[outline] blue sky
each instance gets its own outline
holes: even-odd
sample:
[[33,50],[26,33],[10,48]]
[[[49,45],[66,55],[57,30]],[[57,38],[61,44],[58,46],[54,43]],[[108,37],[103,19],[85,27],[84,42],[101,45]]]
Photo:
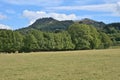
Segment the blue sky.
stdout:
[[80,20],[84,18],[88,18],[99,21],[102,21],[106,23],[116,22],[120,22],[120,0],[0,0],[0,28],[4,29],[16,29],[24,27],[26,27],[34,22],[36,19],[46,17],[52,17],[58,20]]

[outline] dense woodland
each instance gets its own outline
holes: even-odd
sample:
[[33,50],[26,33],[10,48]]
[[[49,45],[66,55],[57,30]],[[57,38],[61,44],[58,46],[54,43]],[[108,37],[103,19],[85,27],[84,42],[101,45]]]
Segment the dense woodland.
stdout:
[[0,52],[6,52],[10,53],[19,52],[28,52],[47,51],[53,51],[78,50],[97,49],[105,49],[110,47],[111,46],[120,46],[120,23],[112,23],[107,25],[102,22],[96,22],[92,20],[87,19],[80,21],[72,22],[74,21],[58,21],[51,18],[44,18],[46,19],[42,19],[38,20],[34,23],[28,27],[17,30],[0,30]]

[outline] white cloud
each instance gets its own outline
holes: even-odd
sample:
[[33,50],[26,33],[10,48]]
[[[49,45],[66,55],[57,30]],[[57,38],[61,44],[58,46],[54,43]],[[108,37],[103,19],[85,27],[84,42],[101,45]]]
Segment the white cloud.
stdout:
[[46,9],[57,10],[83,10],[88,11],[101,12],[109,12],[120,16],[120,2],[116,2],[118,3],[110,3],[102,4],[94,5],[90,5],[76,6],[64,6],[54,7],[50,7]]
[[53,18],[61,21],[62,20],[73,20],[77,19],[77,16],[74,14],[69,14],[69,15],[57,13],[49,13],[42,11],[34,11],[24,10],[23,12],[23,16],[29,19],[30,20],[30,24],[31,24],[37,19],[47,17],[53,17]]
[[0,20],[6,19],[8,17],[6,15],[0,14]]
[[6,29],[11,30],[11,27],[7,25],[1,24],[0,25],[0,29]]
[[118,2],[117,4],[116,13],[117,11],[120,16],[120,2]]
[[61,4],[63,0],[51,0],[53,1],[47,0],[1,0],[4,2],[10,3],[10,4],[23,5],[30,5],[43,6],[53,6]]
[[63,10],[82,10],[95,11],[99,11],[110,12],[117,6],[114,4],[101,4],[99,5],[92,5],[78,6],[66,6],[54,7],[47,8],[50,9]]
[[106,3],[115,3],[120,2],[120,0],[102,0]]

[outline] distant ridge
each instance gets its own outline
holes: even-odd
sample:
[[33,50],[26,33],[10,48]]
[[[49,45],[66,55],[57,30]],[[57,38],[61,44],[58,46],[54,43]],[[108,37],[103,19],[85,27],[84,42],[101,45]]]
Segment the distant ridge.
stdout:
[[73,23],[77,23],[76,22],[80,24],[84,24],[91,25],[98,29],[104,30],[104,29],[108,30],[107,29],[112,27],[116,29],[120,30],[120,23],[114,23],[106,24],[103,22],[96,21],[88,18],[85,18],[81,20],[75,21],[71,20],[59,21],[53,18],[49,17],[50,18],[45,18],[37,19],[34,23],[27,27],[16,30],[19,31],[23,33],[24,33],[30,30],[35,30],[33,29],[38,30],[49,32],[53,32],[67,30],[69,26],[73,24]]
[[18,30],[21,31],[27,31],[33,29],[35,29],[43,31],[53,31],[53,32],[57,30],[61,30],[59,31],[64,30],[66,30],[70,25],[74,23],[72,20],[59,21],[54,19],[50,17],[51,18],[42,18],[37,20],[31,25],[25,28],[22,28]]
[[106,26],[107,25],[103,22],[99,22],[88,18],[84,18],[86,19],[82,19],[82,20],[78,22],[81,24],[93,25],[94,26],[97,28],[102,28]]

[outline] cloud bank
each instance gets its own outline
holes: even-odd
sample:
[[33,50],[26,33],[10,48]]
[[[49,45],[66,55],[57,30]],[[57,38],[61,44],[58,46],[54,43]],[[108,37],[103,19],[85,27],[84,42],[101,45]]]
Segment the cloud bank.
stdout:
[[30,20],[30,24],[31,24],[37,19],[47,17],[51,17],[58,20],[62,21],[63,20],[73,20],[77,19],[77,16],[74,14],[69,14],[69,15],[57,13],[49,13],[42,11],[34,11],[24,10],[23,12],[23,16],[29,19]]
[[3,24],[0,24],[0,29],[4,29],[11,30],[11,27]]
[[[115,3],[110,3],[106,2],[105,4],[99,4],[89,5],[75,6],[63,6],[53,7],[49,7],[46,9],[57,10],[72,10],[70,11],[77,10],[82,10],[86,11],[99,12],[110,12],[117,15],[118,16],[120,16],[120,1],[119,1]],[[113,2],[113,0],[109,0],[112,2]]]

